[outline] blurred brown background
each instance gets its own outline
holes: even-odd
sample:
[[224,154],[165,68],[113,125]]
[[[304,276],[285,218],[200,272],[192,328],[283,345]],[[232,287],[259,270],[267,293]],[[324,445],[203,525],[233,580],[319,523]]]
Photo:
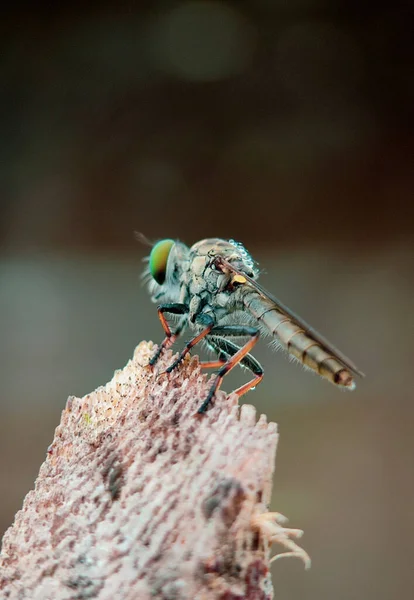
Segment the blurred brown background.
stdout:
[[[152,238],[177,237],[190,244],[207,235],[242,240],[266,272],[262,283],[353,358],[367,375],[353,394],[342,393],[261,344],[256,353],[267,371],[264,383],[244,399],[279,423],[281,433],[272,508],[289,516],[291,525],[305,529],[303,543],[314,561],[309,573],[296,561],[277,562],[273,567],[277,599],[383,600],[414,595],[412,539],[414,532],[412,337],[413,269],[414,114],[413,23],[410,3],[303,0],[241,0],[237,2],[168,1],[90,5],[64,2],[54,8],[40,6],[4,11],[1,24],[0,93],[1,111],[0,336],[0,532],[7,528],[34,481],[68,394],[82,395],[110,379],[114,370],[125,364],[139,340],[163,338],[155,309],[140,284],[141,258],[149,251],[134,240],[134,229]],[[243,372],[228,377],[224,390],[243,379]]]

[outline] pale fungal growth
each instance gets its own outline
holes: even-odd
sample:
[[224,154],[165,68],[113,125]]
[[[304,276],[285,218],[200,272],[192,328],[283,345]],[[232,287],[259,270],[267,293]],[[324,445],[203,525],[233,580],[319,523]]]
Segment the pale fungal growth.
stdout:
[[[100,600],[213,600],[272,599],[273,593],[269,569],[270,546],[274,541],[283,545],[287,554],[300,556],[308,566],[309,558],[295,543],[300,531],[284,528],[278,515],[266,512],[269,503],[278,436],[276,425],[268,422],[263,414],[257,421],[255,409],[247,404],[239,408],[237,396],[218,392],[213,404],[204,415],[197,415],[197,409],[209,390],[209,377],[202,373],[197,358],[185,359],[180,367],[168,375],[158,376],[156,370],[147,366],[154,349],[152,344],[141,343],[125,368],[115,373],[111,382],[82,398],[69,398],[33,490],[26,497],[22,508],[4,537],[0,559],[0,597],[11,600],[83,600],[91,597]],[[159,370],[164,371],[173,356],[168,352],[160,358]]]
[[270,544],[278,544],[284,547],[286,551],[281,553],[276,554],[271,558],[270,563],[278,559],[285,557],[296,557],[302,560],[307,570],[311,565],[311,560],[307,552],[298,545],[294,540],[303,536],[303,530],[284,527],[288,520],[285,516],[277,512],[265,512],[254,514],[251,520],[252,527],[257,528],[263,536],[267,538]]

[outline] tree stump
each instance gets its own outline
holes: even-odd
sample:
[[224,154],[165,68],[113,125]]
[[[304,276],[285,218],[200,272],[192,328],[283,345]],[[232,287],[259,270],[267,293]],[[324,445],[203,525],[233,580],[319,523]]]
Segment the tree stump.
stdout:
[[218,392],[213,405],[203,416],[195,413],[209,390],[209,378],[202,373],[197,357],[185,360],[180,368],[167,375],[162,373],[172,360],[171,352],[165,352],[156,369],[146,366],[155,348],[144,341],[137,347],[133,359],[105,386],[82,398],[69,397],[33,490],[27,494],[22,508],[4,537],[0,557],[0,589],[2,598],[40,600],[148,600],[213,600],[272,599],[273,591],[269,571],[270,544],[274,541],[282,542],[287,554],[299,555],[308,563],[308,557],[293,541],[302,532],[283,528],[279,515],[267,513],[278,437],[276,425],[268,422],[263,414],[257,421],[255,409],[247,404],[239,408],[237,396]]

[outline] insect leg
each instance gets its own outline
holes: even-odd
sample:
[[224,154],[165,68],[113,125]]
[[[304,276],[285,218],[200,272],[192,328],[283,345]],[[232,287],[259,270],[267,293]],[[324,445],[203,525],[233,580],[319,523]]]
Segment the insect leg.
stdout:
[[185,321],[184,318],[173,333],[163,313],[166,313],[185,316],[188,312],[188,307],[184,304],[174,303],[157,306],[158,315],[166,336],[149,362],[151,366],[155,365],[161,354],[164,349],[171,347],[185,326]]
[[212,318],[206,315],[201,316],[198,320],[199,323],[204,325],[204,329],[202,329],[200,333],[187,342],[184,348],[176,360],[167,368],[165,372],[169,373],[175,369],[182,361],[186,355],[190,350],[193,347],[203,339],[210,333],[214,326],[214,322]]
[[[241,365],[249,369],[255,378],[234,391],[238,396],[242,396],[257,385],[262,380],[264,371],[259,362],[249,353],[248,353],[239,361]],[[221,356],[225,356],[227,358],[234,356],[240,349],[240,347],[229,340],[222,338],[217,338],[212,344],[210,339],[209,344],[216,346],[216,350]],[[217,366],[224,366],[222,359]],[[201,366],[210,366],[210,364],[206,365],[201,362]],[[223,362],[227,362],[225,358]]]
[[251,339],[241,347],[239,347],[228,340],[220,338],[213,341],[221,351],[230,356],[228,360],[220,369],[211,387],[207,397],[198,410],[200,414],[205,412],[215,393],[220,387],[225,375],[235,367],[239,363],[248,368],[255,375],[254,379],[240,387],[235,392],[240,396],[259,383],[263,377],[263,370],[260,364],[249,353],[257,342],[259,337],[259,333],[257,329],[250,327],[225,325],[214,327],[211,332],[212,335],[218,334],[223,336],[225,335],[241,337],[250,335]]
[[[207,338],[206,343],[210,349],[218,354],[218,360],[206,361],[200,362],[200,367],[205,368],[218,368],[223,366],[227,362],[229,354],[222,350],[218,344],[218,340],[213,340]],[[235,352],[238,348],[237,346]]]
[[[216,338],[213,340],[208,339],[207,343],[212,350],[216,351],[219,356],[218,361],[205,362],[201,362],[200,366],[205,368],[216,367],[222,367],[236,352],[240,350],[240,346],[224,338]],[[240,365],[245,367],[251,371],[255,375],[255,379],[234,391],[240,396],[244,394],[261,380],[263,375],[263,369],[259,362],[250,354],[247,354],[244,358],[240,360]]]

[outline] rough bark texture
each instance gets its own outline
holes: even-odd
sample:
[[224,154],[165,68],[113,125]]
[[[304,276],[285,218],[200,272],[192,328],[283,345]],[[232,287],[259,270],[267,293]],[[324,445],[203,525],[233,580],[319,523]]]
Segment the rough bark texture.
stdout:
[[99,599],[142,600],[157,598],[165,600],[211,600],[271,599],[273,595],[269,572],[269,542],[277,539],[295,554],[300,554],[291,538],[300,534],[295,530],[285,530],[266,514],[270,493],[277,441],[276,425],[267,423],[263,414],[257,422],[254,407],[239,407],[237,397],[219,392],[212,407],[204,416],[194,414],[208,390],[208,378],[202,373],[196,357],[187,361],[171,375],[158,375],[172,360],[169,352],[162,358],[156,371],[146,366],[153,349],[151,344],[141,343],[125,369],[115,373],[111,383],[82,398],[69,398],[33,491],[29,492],[13,524],[5,534],[0,559],[0,598],[40,600],[69,600]]

